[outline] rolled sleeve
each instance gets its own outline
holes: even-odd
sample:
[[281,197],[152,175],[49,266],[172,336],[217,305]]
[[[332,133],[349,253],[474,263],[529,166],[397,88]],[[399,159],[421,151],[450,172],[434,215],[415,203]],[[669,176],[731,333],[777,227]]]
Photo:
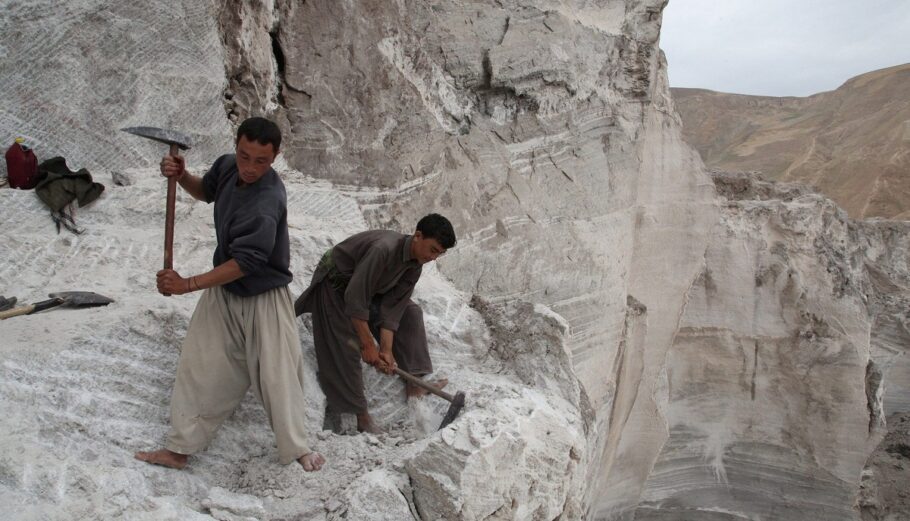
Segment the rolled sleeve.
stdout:
[[270,216],[262,215],[255,215],[236,221],[231,228],[232,239],[228,248],[230,257],[236,261],[244,275],[256,273],[266,265],[275,245],[277,228],[278,224],[276,219]]
[[352,318],[368,321],[371,297],[376,294],[380,275],[385,264],[386,253],[380,249],[375,248],[368,251],[357,264],[344,292],[345,314]]

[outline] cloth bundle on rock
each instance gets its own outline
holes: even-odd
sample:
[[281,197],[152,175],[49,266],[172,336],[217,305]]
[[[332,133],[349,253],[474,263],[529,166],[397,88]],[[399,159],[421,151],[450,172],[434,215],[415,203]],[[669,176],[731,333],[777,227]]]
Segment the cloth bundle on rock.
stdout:
[[67,209],[75,200],[80,207],[88,205],[97,199],[105,189],[104,185],[93,181],[90,173],[84,168],[75,172],[68,169],[65,158],[57,156],[38,164],[38,180],[35,190],[39,198],[48,206],[59,233],[61,225],[78,235],[84,231],[76,227],[72,211]]

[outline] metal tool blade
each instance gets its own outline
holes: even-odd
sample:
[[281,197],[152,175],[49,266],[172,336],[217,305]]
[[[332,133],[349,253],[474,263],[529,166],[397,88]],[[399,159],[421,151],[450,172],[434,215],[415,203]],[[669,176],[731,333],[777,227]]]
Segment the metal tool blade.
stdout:
[[185,150],[189,149],[192,145],[191,139],[186,135],[174,130],[151,127],[127,127],[119,129],[125,132],[157,141],[170,145],[177,145],[180,149]]
[[110,298],[93,292],[81,291],[71,291],[67,292],[61,292],[51,293],[47,296],[51,298],[60,298],[64,300],[63,306],[73,307],[94,306],[100,306],[112,303],[114,300]]
[[451,403],[438,429],[442,429],[453,422],[465,405],[465,393],[460,391],[455,394],[455,395],[451,401]]

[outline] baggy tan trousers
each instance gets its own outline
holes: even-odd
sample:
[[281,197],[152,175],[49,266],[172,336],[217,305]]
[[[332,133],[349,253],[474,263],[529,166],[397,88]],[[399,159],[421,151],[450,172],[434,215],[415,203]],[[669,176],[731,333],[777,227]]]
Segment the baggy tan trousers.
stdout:
[[252,297],[239,297],[219,287],[204,290],[192,317],[179,360],[171,404],[171,424],[166,449],[182,454],[192,454],[202,450],[208,445],[221,425],[240,403],[250,387],[263,405],[276,439],[281,464],[289,464],[310,451],[305,442],[303,377],[303,358],[290,294],[287,287],[276,288]]

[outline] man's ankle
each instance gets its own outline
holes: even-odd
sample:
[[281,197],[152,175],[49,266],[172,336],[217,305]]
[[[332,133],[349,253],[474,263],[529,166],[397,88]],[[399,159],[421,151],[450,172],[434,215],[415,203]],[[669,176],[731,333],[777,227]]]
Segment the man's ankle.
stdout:
[[378,434],[383,432],[375,423],[370,415],[368,411],[357,414],[357,425],[358,431],[363,432]]

